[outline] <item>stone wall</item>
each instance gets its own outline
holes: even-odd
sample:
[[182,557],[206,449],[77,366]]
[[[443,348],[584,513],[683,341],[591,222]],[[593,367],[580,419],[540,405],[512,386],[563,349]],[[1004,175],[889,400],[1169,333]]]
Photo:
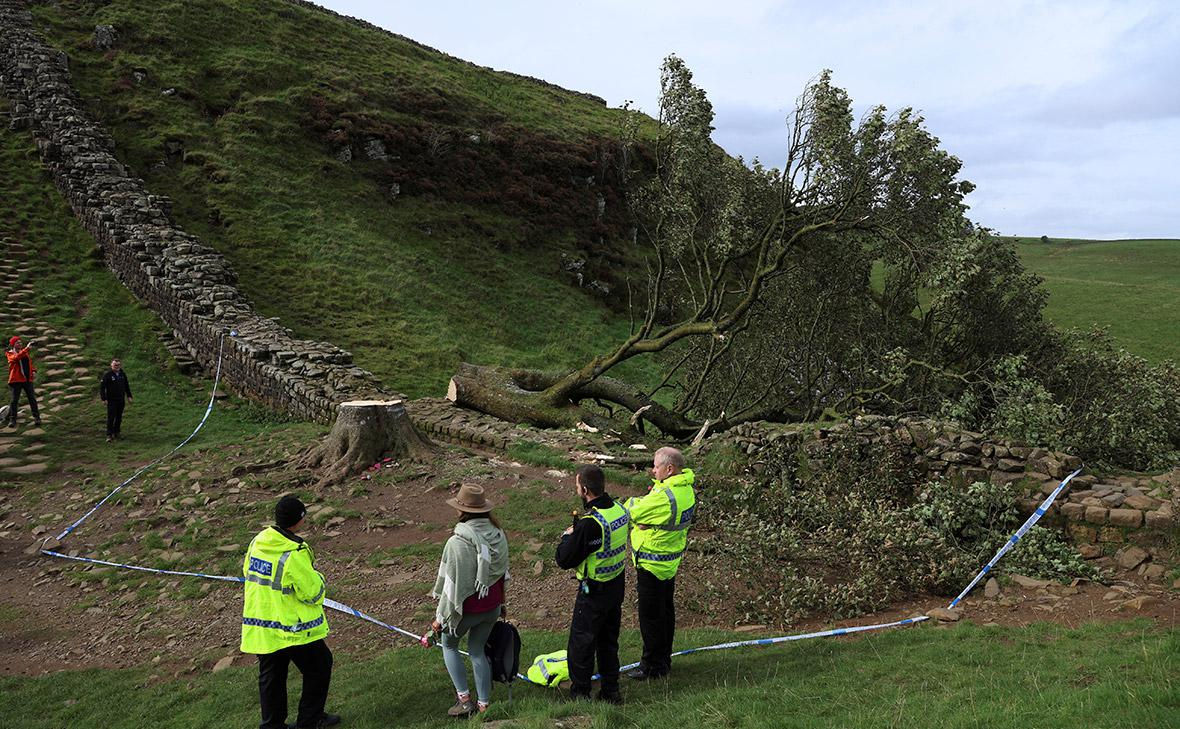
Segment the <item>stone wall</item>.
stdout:
[[[749,423],[703,442],[704,450],[730,445],[746,455],[755,471],[765,467],[758,455],[773,443],[810,449],[835,436],[851,433],[867,442],[887,441],[900,445],[932,478],[952,477],[996,483],[1016,483],[1022,497],[1019,505],[1025,513],[1031,513],[1065,476],[1083,464],[1078,457],[958,429],[952,425],[930,419],[865,416],[827,427]],[[1061,525],[1080,543],[1121,543],[1134,530],[1165,532],[1176,526],[1176,508],[1180,500],[1180,469],[1160,475],[1101,476],[1086,472],[1076,477],[1046,515],[1047,523]]]
[[165,321],[195,360],[212,373],[222,335],[235,330],[238,335],[224,338],[223,379],[233,390],[302,419],[331,422],[338,401],[386,396],[370,373],[352,365],[351,354],[327,343],[297,339],[275,320],[258,315],[235,285],[236,277],[225,259],[172,222],[168,198],[153,194],[116,159],[112,140],[87,113],[71,85],[67,55],[46,45],[34,32],[31,15],[21,0],[0,0],[0,90],[11,104],[11,127],[30,130],[56,185],[86,229],[94,236],[111,271]]

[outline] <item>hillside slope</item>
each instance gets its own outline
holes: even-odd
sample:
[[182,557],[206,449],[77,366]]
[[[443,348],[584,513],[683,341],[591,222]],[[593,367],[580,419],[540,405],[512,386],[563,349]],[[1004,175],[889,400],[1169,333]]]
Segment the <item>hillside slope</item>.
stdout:
[[[327,339],[354,352],[357,363],[409,395],[439,394],[457,362],[464,359],[549,367],[577,363],[622,332],[618,302],[578,287],[562,271],[562,254],[589,260],[585,277],[617,286],[625,275],[625,222],[610,165],[611,136],[618,116],[593,98],[513,75],[496,73],[316,9],[281,0],[253,0],[140,3],[120,0],[103,5],[68,0],[34,9],[47,40],[69,53],[76,87],[115,138],[119,157],[155,191],[173,197],[177,221],[229,258],[262,313],[281,317],[299,336]],[[94,27],[110,24],[117,36],[110,48],[96,48]]]
[[1044,285],[1050,293],[1046,314],[1060,328],[1107,326],[1115,340],[1132,352],[1155,362],[1167,359],[1180,360],[1180,341],[1174,336],[1180,323],[1180,239],[1094,241],[1052,239],[1046,244],[1035,238],[1017,238],[1018,247],[1024,265],[1044,278]]

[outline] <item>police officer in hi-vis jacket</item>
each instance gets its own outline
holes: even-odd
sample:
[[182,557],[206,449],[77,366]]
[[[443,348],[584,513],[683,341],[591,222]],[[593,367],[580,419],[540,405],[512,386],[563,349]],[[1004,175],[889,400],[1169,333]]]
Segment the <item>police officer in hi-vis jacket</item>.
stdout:
[[605,477],[600,467],[588,465],[579,468],[575,475],[575,491],[583,501],[585,512],[563,535],[556,552],[556,562],[562,569],[574,569],[578,584],[567,647],[568,666],[572,698],[589,698],[596,657],[601,682],[597,699],[615,704],[623,703],[618,686],[619,668],[618,645],[625,581],[624,577],[629,520],[626,510],[605,491]]
[[674,590],[676,574],[686,548],[688,530],[691,525],[696,504],[693,470],[684,468],[684,455],[676,448],[664,447],[656,451],[653,460],[653,485],[645,496],[629,499],[625,505],[631,519],[630,542],[637,575],[638,612],[643,648],[640,666],[627,674],[633,679],[646,680],[665,676],[669,673],[675,628]]
[[245,587],[240,651],[259,656],[259,686],[262,721],[259,729],[287,729],[287,669],[292,661],[304,677],[296,725],[300,729],[327,727],[339,723],[341,717],[324,712],[334,658],[324,639],[329,631],[323,605],[326,587],[324,577],[313,568],[314,556],[310,547],[298,534],[304,524],[306,510],[302,502],[292,496],[285,496],[275,506],[275,525],[260,532],[251,542],[243,564]]

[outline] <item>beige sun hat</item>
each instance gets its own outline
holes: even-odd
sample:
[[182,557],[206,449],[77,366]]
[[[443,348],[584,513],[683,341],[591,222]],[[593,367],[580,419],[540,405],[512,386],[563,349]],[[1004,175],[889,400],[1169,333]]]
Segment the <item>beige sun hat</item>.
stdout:
[[484,488],[474,484],[463,484],[455,498],[448,499],[446,503],[463,512],[474,513],[486,513],[492,510],[492,504],[487,501]]

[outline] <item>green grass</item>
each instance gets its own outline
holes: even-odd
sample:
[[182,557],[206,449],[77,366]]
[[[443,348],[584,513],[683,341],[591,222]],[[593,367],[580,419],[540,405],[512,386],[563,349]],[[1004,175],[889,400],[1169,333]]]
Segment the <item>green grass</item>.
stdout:
[[[69,51],[75,84],[117,141],[118,154],[153,191],[173,197],[177,221],[230,259],[246,292],[265,316],[278,316],[299,335],[331,341],[352,351],[358,364],[375,372],[390,387],[413,396],[440,395],[459,361],[555,368],[578,365],[627,335],[623,318],[559,276],[560,255],[575,248],[572,234],[559,230],[526,242],[529,221],[495,204],[467,204],[429,195],[386,198],[376,161],[338,162],[310,129],[312,100],[320,97],[345,110],[337,121],[346,130],[363,119],[392,130],[436,125],[462,136],[490,128],[526,130],[556,143],[577,143],[615,129],[618,113],[580,97],[469,65],[310,10],[274,0],[173,0],[151,3],[117,0],[100,5],[72,1],[34,9],[50,41]],[[88,41],[97,22],[118,27],[121,39],[115,52],[96,52]],[[650,381],[654,364],[628,363],[620,372]],[[183,142],[184,160],[165,160],[164,146],[170,139]],[[137,68],[149,76],[139,86],[126,81]]]
[[[1067,629],[1049,625],[1010,629],[961,625],[947,630],[920,626],[852,640],[823,640],[678,658],[671,680],[649,684],[624,683],[626,707],[562,703],[556,691],[520,685],[509,705],[504,686],[496,685],[490,719],[514,719],[513,727],[552,727],[560,717],[587,716],[594,727],[712,726],[717,727],[894,727],[932,728],[1020,726],[1158,729],[1173,726],[1180,707],[1180,633],[1160,631],[1143,622]],[[0,707],[9,725],[30,729],[143,727],[166,723],[169,727],[250,726],[257,721],[256,668],[231,668],[213,676],[206,670],[222,653],[210,655],[197,674],[177,680],[152,679],[150,669],[66,672],[44,677],[0,679]],[[443,714],[454,698],[438,652],[404,646],[363,661],[338,654],[329,703],[353,729],[457,726]],[[525,632],[523,660],[564,645],[564,634]],[[729,637],[716,632],[681,631],[677,642],[696,645]],[[638,637],[632,631],[623,635],[623,659],[636,656]],[[296,671],[288,691],[298,693]]]
[[1096,241],[1053,239],[1046,245],[1036,238],[1017,238],[1020,255],[1026,267],[1042,276],[1050,295],[1046,314],[1060,328],[1106,326],[1114,338],[1129,351],[1156,362],[1166,359],[1180,360],[1180,340],[1175,336],[1180,308],[1180,239]]

